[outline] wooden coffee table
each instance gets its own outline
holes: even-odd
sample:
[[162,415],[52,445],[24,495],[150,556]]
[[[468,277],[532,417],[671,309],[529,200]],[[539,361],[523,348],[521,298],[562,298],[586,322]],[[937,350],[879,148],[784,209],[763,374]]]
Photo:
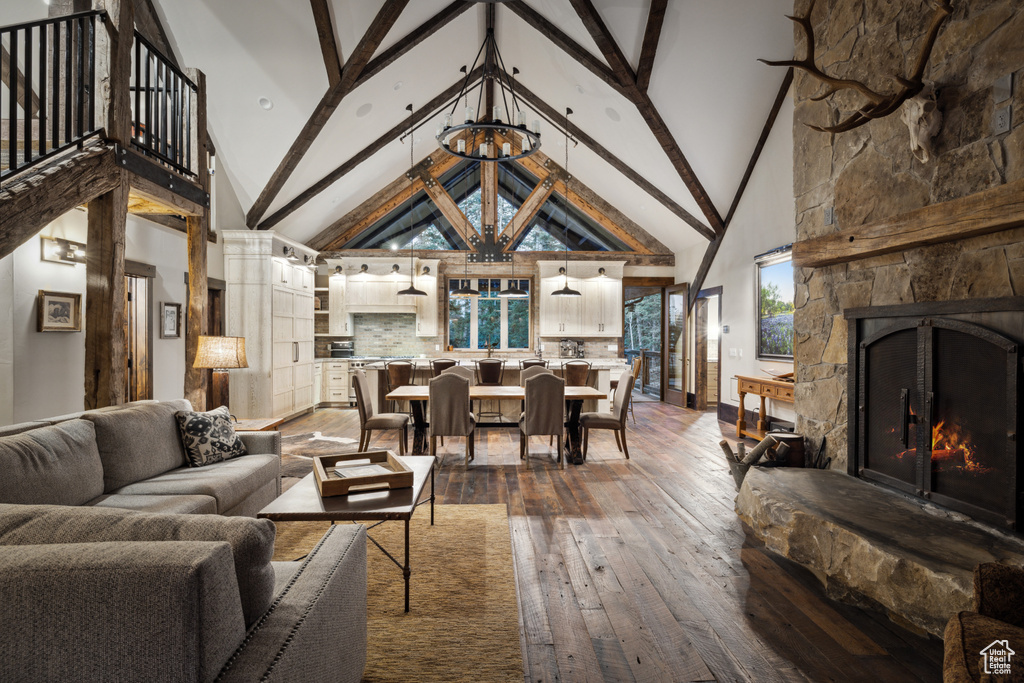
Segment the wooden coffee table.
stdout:
[[[349,521],[354,522],[377,521],[367,528],[367,537],[397,566],[402,569],[405,585],[405,611],[409,612],[410,584],[410,557],[409,553],[410,521],[417,507],[429,501],[432,526],[434,522],[434,456],[396,456],[403,460],[414,471],[414,479],[412,488],[372,491],[341,496],[321,497],[312,473],[297,483],[259,512],[257,516],[275,521]],[[404,564],[400,562],[368,533],[387,520],[403,520],[405,525],[405,547]],[[429,499],[418,501],[429,476],[431,490]]]

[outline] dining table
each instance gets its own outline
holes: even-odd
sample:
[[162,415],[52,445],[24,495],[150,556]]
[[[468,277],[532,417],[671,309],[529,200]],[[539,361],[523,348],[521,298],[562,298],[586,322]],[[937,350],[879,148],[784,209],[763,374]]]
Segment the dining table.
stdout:
[[[606,394],[598,389],[590,386],[565,386],[565,400],[567,404],[567,415],[564,445],[565,459],[573,464],[582,464],[582,433],[580,419],[583,401],[608,398]],[[409,401],[413,416],[414,430],[412,454],[419,455],[427,453],[427,430],[429,425],[426,419],[426,404],[429,400],[429,387],[425,385],[406,385],[395,388],[384,397],[388,401]],[[470,401],[484,400],[511,401],[522,401],[525,397],[525,388],[515,385],[472,385],[470,389]],[[477,425],[492,427],[518,427],[518,422],[498,422]]]

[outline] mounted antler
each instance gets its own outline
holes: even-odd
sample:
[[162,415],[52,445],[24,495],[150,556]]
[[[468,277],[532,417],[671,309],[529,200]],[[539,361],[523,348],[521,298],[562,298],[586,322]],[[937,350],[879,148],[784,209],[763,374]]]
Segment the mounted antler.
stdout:
[[804,70],[827,86],[824,93],[811,97],[812,101],[820,101],[842,90],[855,90],[869,100],[867,104],[834,126],[822,127],[806,124],[811,128],[822,132],[837,133],[851,130],[873,119],[883,118],[897,110],[904,102],[918,94],[925,87],[922,78],[941,26],[953,10],[949,0],[926,0],[935,9],[932,21],[914,72],[908,77],[894,76],[894,80],[901,86],[898,92],[886,95],[873,90],[860,81],[831,77],[815,65],[815,41],[810,18],[816,0],[811,0],[805,15],[801,17],[786,16],[791,20],[801,26],[807,40],[807,57],[800,60],[771,61],[763,59],[757,60],[772,66],[785,66]]

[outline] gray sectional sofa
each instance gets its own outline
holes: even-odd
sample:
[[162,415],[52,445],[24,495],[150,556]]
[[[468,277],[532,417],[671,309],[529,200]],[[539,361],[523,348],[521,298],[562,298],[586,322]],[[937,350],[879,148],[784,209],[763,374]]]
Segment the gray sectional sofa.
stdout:
[[142,403],[0,429],[0,680],[38,681],[71,680],[147,681],[360,681],[365,663],[366,633],[366,589],[365,528],[358,525],[333,525],[310,554],[297,562],[271,563],[276,531],[273,522],[249,518],[280,493],[280,442],[278,433],[243,433],[249,454],[199,468],[187,468],[173,413],[191,408],[186,401]]

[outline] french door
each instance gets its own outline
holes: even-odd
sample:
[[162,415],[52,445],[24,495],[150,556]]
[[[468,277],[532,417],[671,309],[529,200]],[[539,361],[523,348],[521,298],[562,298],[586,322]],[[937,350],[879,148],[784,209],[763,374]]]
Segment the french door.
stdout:
[[684,407],[686,396],[686,375],[685,371],[687,311],[688,303],[688,283],[666,287],[663,299],[663,323],[662,400],[673,405]]

